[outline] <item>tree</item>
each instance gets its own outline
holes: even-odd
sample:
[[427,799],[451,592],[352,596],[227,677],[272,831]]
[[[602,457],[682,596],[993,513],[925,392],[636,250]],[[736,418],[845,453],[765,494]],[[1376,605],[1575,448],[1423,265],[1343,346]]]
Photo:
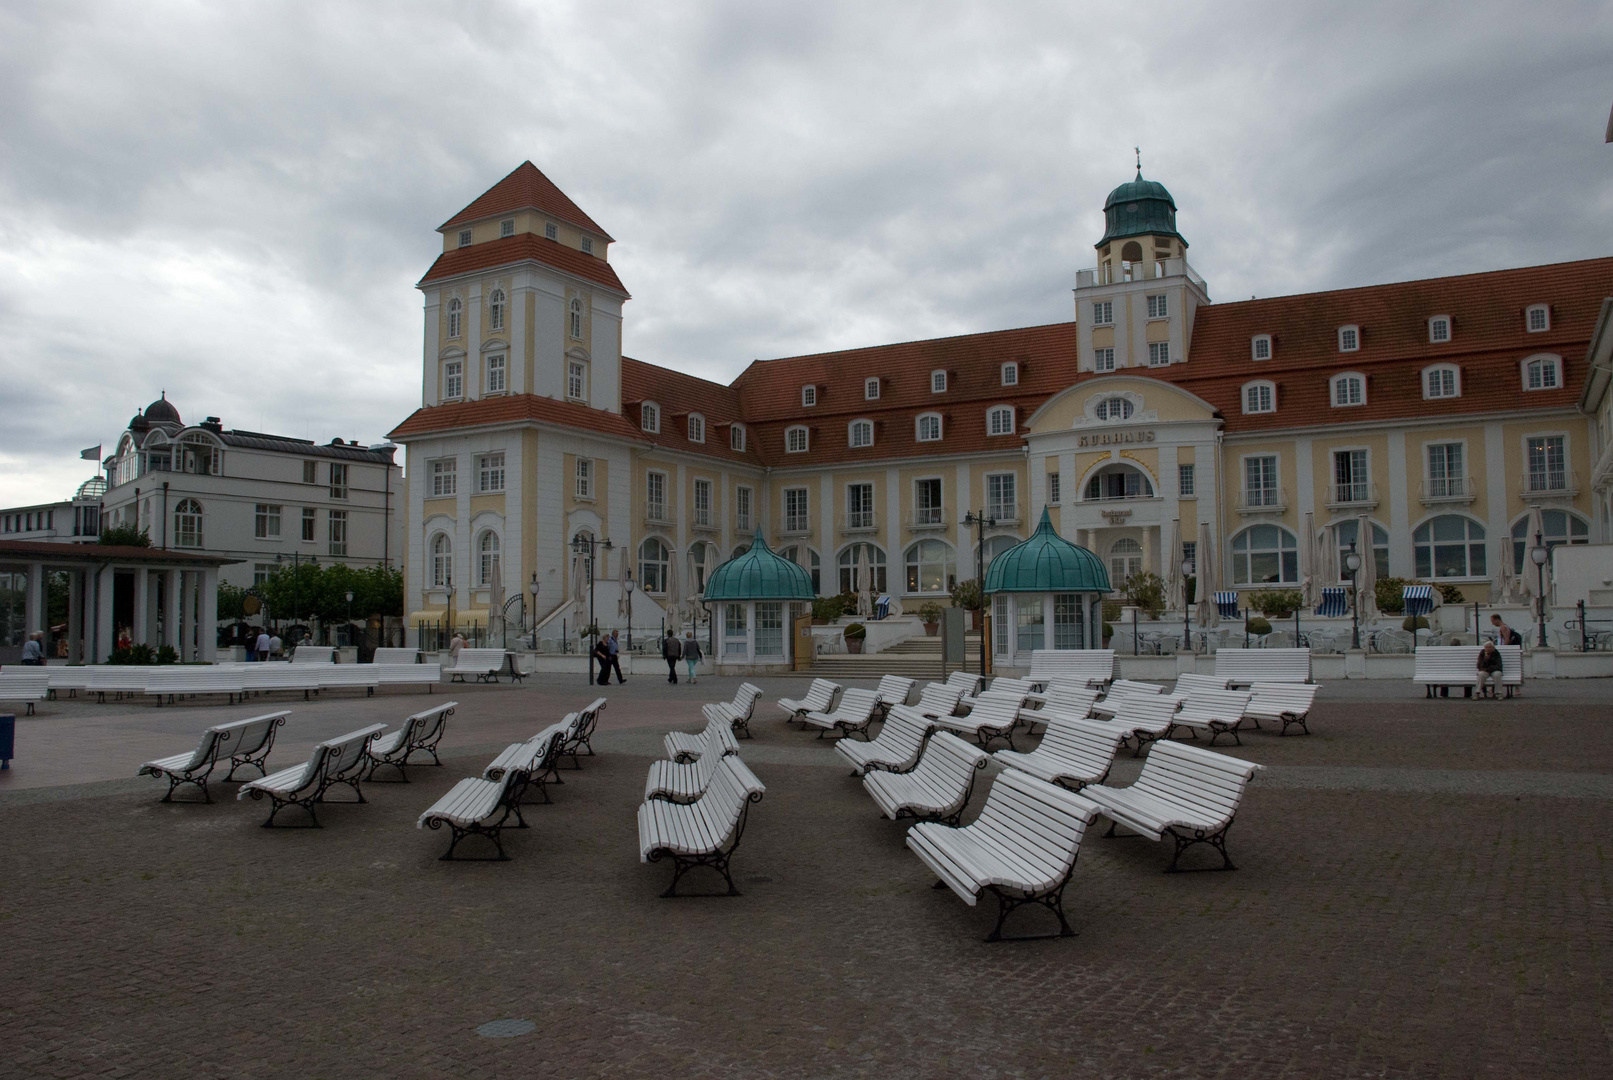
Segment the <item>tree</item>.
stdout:
[[244,605],[247,589],[220,582],[217,592],[217,617],[221,622],[237,621],[245,618]]
[[102,545],[117,546],[127,546],[149,548],[152,544],[148,533],[134,525],[119,525],[103,528],[99,535],[98,543]]

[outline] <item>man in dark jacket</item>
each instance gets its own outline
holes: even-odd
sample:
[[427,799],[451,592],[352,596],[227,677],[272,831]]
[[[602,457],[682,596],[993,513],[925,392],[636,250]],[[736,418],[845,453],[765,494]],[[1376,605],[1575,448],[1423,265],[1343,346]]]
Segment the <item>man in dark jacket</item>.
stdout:
[[1496,629],[1498,637],[1498,644],[1509,645],[1522,645],[1523,641],[1520,634],[1505,623],[1499,614],[1492,614],[1491,618],[1492,626]]
[[663,641],[662,654],[668,664],[669,674],[668,682],[675,684],[678,682],[677,669],[677,663],[682,655],[682,647],[677,637],[669,631]]
[[1486,642],[1481,649],[1476,662],[1478,673],[1481,697],[1496,698],[1496,688],[1501,685],[1503,668],[1502,658],[1494,643]]

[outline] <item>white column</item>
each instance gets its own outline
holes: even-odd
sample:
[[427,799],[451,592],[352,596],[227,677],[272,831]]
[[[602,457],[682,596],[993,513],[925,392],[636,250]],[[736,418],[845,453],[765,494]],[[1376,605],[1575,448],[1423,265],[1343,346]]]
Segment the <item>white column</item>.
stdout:
[[113,616],[115,570],[109,565],[100,570],[96,576],[95,591],[95,630],[90,651],[90,662],[95,663],[102,662],[109,658],[115,643],[115,631]]
[[[906,590],[904,555],[901,540],[903,524],[900,513],[901,497],[899,470],[892,468],[886,471],[885,530],[887,557],[887,592],[896,597],[902,596]],[[900,578],[894,585],[891,580]]]
[[44,567],[42,563],[34,562],[28,564],[25,597],[25,631],[29,634],[46,628],[47,614],[45,602],[44,577]]
[[84,649],[83,644],[85,621],[83,607],[86,595],[85,582],[87,571],[79,569],[69,571],[68,616],[68,663],[77,664],[84,662]]
[[[1389,486],[1388,499],[1388,512],[1385,516],[1389,537],[1390,574],[1398,576],[1411,576],[1414,564],[1408,515],[1409,488],[1406,464],[1406,441],[1404,429],[1389,431],[1387,440]],[[1370,550],[1371,536],[1357,540],[1363,550]]]
[[217,659],[217,595],[219,572],[217,567],[207,569],[196,575],[199,580],[199,659],[213,664]]
[[180,651],[182,643],[180,631],[181,620],[180,615],[182,603],[181,594],[181,582],[182,572],[171,568],[164,572],[163,587],[165,591],[163,609],[163,643],[173,648],[176,653]]
[[150,579],[149,570],[142,566],[133,570],[133,600],[131,638],[134,643],[152,645],[149,635],[150,625]]

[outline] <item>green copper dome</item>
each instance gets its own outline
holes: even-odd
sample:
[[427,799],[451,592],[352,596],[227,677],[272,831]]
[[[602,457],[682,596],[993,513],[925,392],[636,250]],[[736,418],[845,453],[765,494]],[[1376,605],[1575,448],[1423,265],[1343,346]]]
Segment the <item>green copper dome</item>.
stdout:
[[1182,240],[1176,229],[1176,204],[1167,189],[1160,183],[1143,179],[1139,168],[1136,178],[1115,188],[1105,200],[1106,229],[1103,238],[1094,246],[1101,247],[1116,239],[1142,235],[1170,236]]
[[705,601],[790,600],[812,600],[815,596],[808,570],[773,553],[766,544],[762,531],[758,527],[751,547],[747,552],[718,566],[710,575],[703,596]]
[[1039,524],[1031,537],[993,559],[987,571],[984,591],[988,593],[1011,592],[1063,593],[1068,592],[1109,592],[1111,587],[1108,573],[1100,559],[1090,551],[1063,539],[1053,528],[1048,511],[1044,508]]

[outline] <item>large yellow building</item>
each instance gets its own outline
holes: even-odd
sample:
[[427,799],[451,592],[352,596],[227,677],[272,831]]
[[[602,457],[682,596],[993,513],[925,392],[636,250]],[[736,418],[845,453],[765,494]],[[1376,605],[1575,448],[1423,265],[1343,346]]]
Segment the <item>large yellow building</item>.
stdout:
[[[1191,268],[1170,193],[1139,175],[1109,194],[1094,267],[1075,272],[1073,322],[755,362],[727,386],[620,355],[626,291],[607,259],[612,238],[528,162],[442,225],[444,251],[424,277],[425,333],[421,407],[391,433],[408,447],[407,586],[411,620],[442,620],[451,598],[461,620],[484,620],[491,601],[538,588],[538,617],[577,611],[577,537],[613,542],[593,568],[600,624],[619,626],[618,583],[631,573],[644,603],[696,596],[708,571],[746,545],[759,525],[773,547],[809,567],[822,594],[855,587],[865,559],[875,589],[909,605],[935,596],[1029,533],[1044,506],[1062,534],[1099,554],[1116,580],[1145,568],[1172,579],[1185,555],[1224,589],[1309,588],[1339,581],[1338,554],[1369,524],[1376,575],[1441,580],[1484,602],[1510,597],[1535,508],[1549,543],[1581,544],[1613,533],[1606,493],[1593,510],[1592,463],[1606,460],[1607,436],[1579,406],[1593,329],[1613,285],[1613,258],[1233,303],[1211,304],[1207,283]],[[752,656],[775,640],[770,624],[740,629]],[[639,626],[659,608],[634,607]]]

